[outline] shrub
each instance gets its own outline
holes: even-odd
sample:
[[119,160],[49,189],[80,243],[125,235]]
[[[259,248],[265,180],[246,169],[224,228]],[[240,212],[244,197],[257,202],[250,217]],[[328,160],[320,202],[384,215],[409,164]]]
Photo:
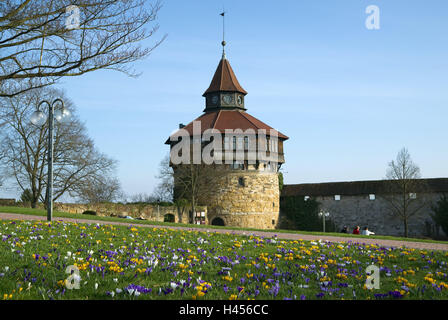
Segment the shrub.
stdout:
[[90,210],[87,210],[85,211],[81,214],[92,215],[96,215],[98,214],[94,211]]
[[280,172],[278,174],[279,184],[279,188],[280,194],[282,190],[284,185],[284,178],[282,173]]
[[20,202],[25,206],[31,206],[32,200],[33,200],[33,196],[31,190],[29,189],[25,189],[22,193],[20,198]]
[[165,214],[164,217],[164,222],[175,222],[175,216],[172,214]]
[[[322,231],[323,226],[322,219],[318,215],[320,203],[315,200],[316,199],[311,198],[305,201],[304,196],[285,196],[280,198],[280,211],[284,218],[280,227],[284,229],[289,229],[305,231]],[[335,232],[335,225],[331,219],[326,219],[326,232]]]
[[436,224],[440,226],[446,235],[448,235],[448,199],[447,195],[443,195],[436,204],[436,205],[432,207],[432,211],[434,212],[434,216],[433,214],[432,217]]

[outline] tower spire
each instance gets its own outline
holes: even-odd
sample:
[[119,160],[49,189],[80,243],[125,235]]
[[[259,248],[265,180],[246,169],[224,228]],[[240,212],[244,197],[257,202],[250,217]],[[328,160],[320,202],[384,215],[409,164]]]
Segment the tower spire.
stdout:
[[223,18],[223,39],[221,43],[223,48],[222,51],[222,59],[226,59],[225,50],[225,44],[226,46],[225,37],[225,13],[226,13],[223,8],[223,12],[220,14]]

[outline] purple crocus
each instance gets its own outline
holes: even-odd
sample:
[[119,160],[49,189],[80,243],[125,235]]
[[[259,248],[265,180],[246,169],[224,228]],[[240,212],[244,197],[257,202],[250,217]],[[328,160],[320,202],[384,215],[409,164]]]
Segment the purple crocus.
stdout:
[[400,291],[395,290],[393,291],[389,291],[389,295],[393,297],[394,298],[398,299],[403,297],[403,296],[400,292]]

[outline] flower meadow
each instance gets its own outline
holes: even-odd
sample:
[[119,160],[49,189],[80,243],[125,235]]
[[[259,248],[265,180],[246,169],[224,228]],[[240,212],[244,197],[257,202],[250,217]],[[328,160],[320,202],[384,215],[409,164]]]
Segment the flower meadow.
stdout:
[[[275,237],[263,238],[253,235],[240,235],[178,229],[69,223],[57,221],[51,223],[40,221],[6,221],[0,221],[0,299],[8,300],[25,299],[152,299],[219,300],[268,300],[272,299],[289,300],[343,299],[347,300],[448,299],[447,253],[440,251],[426,251],[404,248],[390,248],[351,242],[304,241],[280,240]],[[366,268],[373,264],[379,268],[380,289],[366,287],[367,274]]]

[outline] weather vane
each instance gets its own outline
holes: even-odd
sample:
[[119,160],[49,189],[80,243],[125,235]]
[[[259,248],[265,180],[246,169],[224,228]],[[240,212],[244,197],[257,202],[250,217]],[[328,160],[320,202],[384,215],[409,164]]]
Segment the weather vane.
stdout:
[[226,13],[223,8],[223,12],[220,14],[223,18],[223,38],[222,43],[221,43],[223,47],[223,51],[222,58],[224,59],[226,58],[225,53],[225,44],[226,46],[225,37],[225,13]]

